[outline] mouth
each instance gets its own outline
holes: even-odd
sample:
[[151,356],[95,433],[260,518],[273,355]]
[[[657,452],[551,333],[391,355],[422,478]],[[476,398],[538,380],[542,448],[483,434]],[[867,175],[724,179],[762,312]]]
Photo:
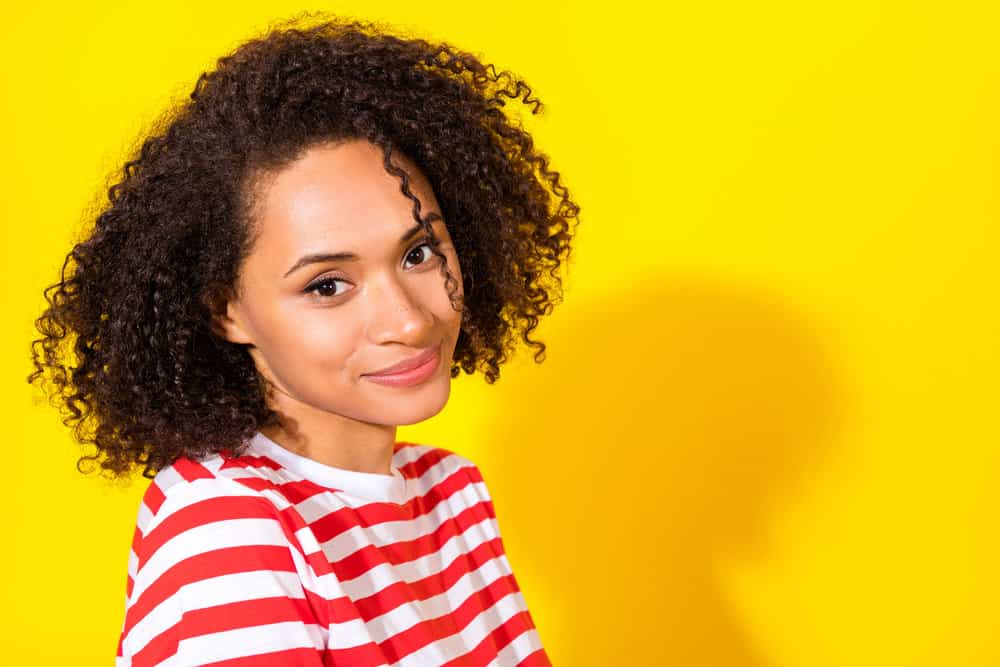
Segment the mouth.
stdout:
[[393,386],[410,386],[418,384],[430,378],[437,370],[440,364],[440,344],[410,359],[404,361],[378,373],[366,374],[362,376],[376,383]]

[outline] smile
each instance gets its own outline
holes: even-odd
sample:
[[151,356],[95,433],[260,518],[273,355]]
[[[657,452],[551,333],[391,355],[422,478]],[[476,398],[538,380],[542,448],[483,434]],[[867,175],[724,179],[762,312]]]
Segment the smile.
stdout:
[[417,385],[431,377],[436,371],[440,362],[440,346],[427,361],[413,368],[395,373],[376,375],[363,375],[367,379],[375,383],[391,386],[400,386],[400,387]]

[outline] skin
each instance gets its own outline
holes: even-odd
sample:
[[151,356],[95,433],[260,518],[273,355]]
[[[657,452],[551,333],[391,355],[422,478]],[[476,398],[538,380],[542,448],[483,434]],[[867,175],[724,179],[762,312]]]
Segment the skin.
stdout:
[[[259,372],[275,386],[268,403],[279,413],[281,425],[262,428],[264,434],[287,449],[327,465],[362,472],[388,475],[398,425],[424,421],[442,410],[450,394],[450,364],[459,335],[461,316],[450,304],[438,260],[423,242],[423,231],[401,244],[400,237],[417,224],[412,214],[413,202],[400,191],[400,180],[383,170],[381,150],[364,140],[314,146],[292,165],[260,182],[257,192],[262,195],[254,215],[260,233],[241,270],[235,293],[213,325],[229,341],[246,343]],[[412,387],[386,387],[361,376],[414,356],[432,346],[440,346],[440,362],[432,378]],[[421,200],[421,214],[442,214],[430,185],[414,164],[397,152],[392,159],[410,172],[409,190]],[[432,223],[461,295],[461,276],[458,258],[443,219]],[[285,275],[304,255],[339,252],[354,252],[360,259],[311,263]]]

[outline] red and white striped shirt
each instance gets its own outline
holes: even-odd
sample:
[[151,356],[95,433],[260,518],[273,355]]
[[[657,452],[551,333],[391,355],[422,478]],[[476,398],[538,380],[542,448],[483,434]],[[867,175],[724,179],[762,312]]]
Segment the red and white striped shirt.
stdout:
[[442,448],[405,442],[395,443],[390,475],[338,469],[292,453],[258,431],[241,457],[218,455],[199,461],[183,458],[158,473],[141,501],[129,560],[126,609],[116,662],[118,667],[213,665],[220,667],[268,666],[544,666],[550,663],[505,554],[490,494],[477,467],[467,459]]

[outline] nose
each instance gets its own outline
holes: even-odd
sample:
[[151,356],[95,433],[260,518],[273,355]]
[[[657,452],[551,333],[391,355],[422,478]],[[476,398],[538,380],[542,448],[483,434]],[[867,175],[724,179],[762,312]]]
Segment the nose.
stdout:
[[396,275],[385,275],[371,281],[369,295],[369,337],[377,343],[397,342],[414,348],[426,345],[428,341],[428,334],[433,325],[434,319],[417,286],[399,279]]

